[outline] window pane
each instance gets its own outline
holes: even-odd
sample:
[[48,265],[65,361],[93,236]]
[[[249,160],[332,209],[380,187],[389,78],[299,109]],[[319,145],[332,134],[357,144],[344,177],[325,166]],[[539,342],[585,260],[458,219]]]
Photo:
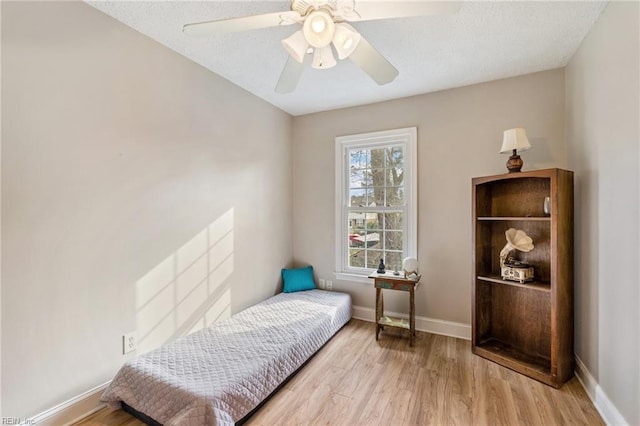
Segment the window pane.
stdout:
[[386,169],[387,167],[385,186],[402,186],[404,177],[403,172],[403,151],[401,147],[389,147],[386,151]]
[[368,168],[362,170],[362,185],[366,187],[370,187],[373,185],[373,181],[372,170]]
[[358,233],[364,229],[365,219],[365,213],[361,212],[348,212],[348,227],[349,233]]
[[388,230],[403,230],[403,213],[384,213],[385,229]]
[[373,189],[349,189],[350,196],[350,200],[349,205],[352,206],[363,207],[368,206],[368,202],[369,198],[373,199],[372,195]]
[[398,167],[393,167],[391,168],[387,168],[385,174],[385,186],[403,186],[403,173],[402,168]]
[[358,169],[363,169],[367,167],[369,154],[367,149],[362,149],[358,150],[349,150],[349,170]]
[[387,169],[381,168],[374,168],[369,170],[371,179],[371,184],[374,186],[381,186],[381,187],[385,185],[385,170]]
[[380,259],[383,259],[383,252],[380,250],[368,250],[367,253],[367,267],[377,269]]
[[373,178],[371,169],[351,169],[349,173],[349,187],[357,189],[358,188],[364,188],[372,186]]
[[357,233],[349,234],[348,238],[349,240],[348,244],[350,248],[364,248],[365,235],[364,232],[362,233]]
[[404,205],[404,187],[389,187],[385,188],[386,192],[386,206],[399,206]]
[[364,268],[365,266],[365,251],[362,249],[349,249],[349,266],[352,267],[357,267]]
[[386,252],[385,264],[388,270],[395,270],[402,271],[402,252]]
[[379,230],[383,229],[383,224],[379,221],[382,220],[382,215],[377,213],[369,212],[366,217],[366,226],[367,230]]
[[383,219],[381,219],[379,214],[374,212],[368,212],[366,216],[366,225],[367,229],[382,229],[382,225],[384,225],[379,221]]
[[385,164],[385,148],[380,148],[376,149],[371,149],[370,152],[370,161],[371,167],[372,169],[379,168],[384,168]]
[[384,201],[384,197],[385,193],[384,187],[374,187],[373,186],[371,195],[370,202],[369,206],[383,206],[385,205]]
[[403,237],[402,232],[398,231],[388,231],[384,233],[384,239],[385,247],[384,245],[385,250],[397,250],[401,251],[403,248]]
[[366,248],[378,248],[380,241],[380,232],[375,232],[367,231],[363,234],[357,239],[362,242],[362,246]]
[[387,148],[387,153],[388,165],[389,167],[394,166],[403,166],[403,148],[400,146],[396,146]]
[[352,188],[362,188],[367,186],[368,174],[366,169],[350,169],[350,177],[349,186]]

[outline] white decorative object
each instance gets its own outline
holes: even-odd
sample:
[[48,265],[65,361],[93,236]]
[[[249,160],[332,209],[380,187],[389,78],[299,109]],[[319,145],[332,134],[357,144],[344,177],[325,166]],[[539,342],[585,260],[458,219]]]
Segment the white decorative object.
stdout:
[[543,207],[543,211],[545,215],[549,216],[551,213],[551,201],[549,196],[547,196],[544,198]]
[[518,281],[521,283],[534,280],[534,269],[525,263],[517,262],[506,262],[509,253],[513,250],[518,250],[524,252],[530,252],[534,247],[532,238],[527,235],[523,230],[518,230],[514,228],[509,228],[505,233],[507,243],[501,251],[500,256],[501,278],[507,280]]
[[403,269],[405,278],[409,278],[413,275],[419,280],[421,276],[418,273],[418,269],[419,265],[417,259],[412,257],[408,257],[403,260]]

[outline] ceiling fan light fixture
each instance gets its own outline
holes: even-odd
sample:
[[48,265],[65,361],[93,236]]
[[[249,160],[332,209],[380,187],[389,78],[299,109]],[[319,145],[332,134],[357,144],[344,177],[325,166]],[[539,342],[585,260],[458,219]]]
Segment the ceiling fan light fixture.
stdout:
[[302,63],[309,47],[309,43],[308,43],[302,30],[299,30],[287,38],[282,40],[282,44],[285,48],[291,57],[300,63]]
[[303,32],[307,42],[312,46],[316,48],[322,48],[330,44],[333,40],[336,26],[332,18],[328,12],[321,10],[315,10],[308,15],[305,20],[303,26]]
[[314,33],[322,33],[326,27],[326,23],[324,19],[320,18],[320,16],[316,16],[312,18],[311,19],[311,28]]
[[357,47],[362,37],[353,27],[345,23],[341,23],[336,25],[333,41],[334,46],[338,54],[339,59],[342,60],[348,57]]
[[312,64],[313,69],[326,69],[334,67],[337,64],[330,46],[324,46],[326,47],[318,48],[314,49],[314,54]]

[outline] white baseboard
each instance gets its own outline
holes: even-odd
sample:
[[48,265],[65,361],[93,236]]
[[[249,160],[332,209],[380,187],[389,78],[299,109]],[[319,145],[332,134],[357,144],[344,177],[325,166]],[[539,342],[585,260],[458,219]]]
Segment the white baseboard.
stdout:
[[598,383],[578,356],[575,356],[576,365],[575,374],[581,384],[597,410],[600,414],[607,425],[612,426],[624,426],[629,424],[609,399]]
[[[469,340],[471,339],[471,326],[467,324],[416,316],[416,330],[426,332],[454,337]],[[374,322],[375,318],[375,310],[371,308],[354,305],[352,317],[358,319],[370,322]],[[408,318],[408,315],[399,313],[385,311],[385,313],[395,317]]]
[[49,426],[70,425],[90,415],[103,408],[105,404],[100,402],[100,398],[105,388],[109,385],[110,381],[85,392],[71,399],[45,411],[29,419],[29,420],[23,424],[43,426]]

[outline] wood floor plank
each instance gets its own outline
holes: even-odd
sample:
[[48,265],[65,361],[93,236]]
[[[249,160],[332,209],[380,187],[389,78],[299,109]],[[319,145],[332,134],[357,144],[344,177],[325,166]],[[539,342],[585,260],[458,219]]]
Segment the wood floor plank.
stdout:
[[409,408],[414,397],[413,393],[407,390],[402,389],[398,389],[394,394],[392,398],[389,399],[384,409],[383,414],[380,420],[380,423],[385,425],[402,424],[407,424],[407,418],[409,414]]
[[108,408],[103,408],[103,409],[89,417],[75,424],[77,425],[86,426],[145,426],[145,424],[122,410],[116,410],[114,411]]
[[[600,425],[604,424],[579,382],[574,378],[558,390],[521,375],[471,353],[470,341],[418,332],[414,347],[410,346],[406,334],[384,330],[376,342],[374,324],[352,319],[304,368],[284,386],[246,423],[250,426],[297,425],[395,425],[497,425]],[[121,410],[111,411],[105,408],[76,424],[83,426],[142,426],[142,423]]]
[[534,403],[538,408],[538,412],[544,424],[564,424],[564,420],[556,404],[559,398],[560,391],[552,388],[541,383],[535,382],[530,384],[534,398]]
[[364,424],[373,424],[378,422],[382,417],[387,406],[396,396],[396,389],[393,385],[397,380],[403,365],[396,363],[379,363],[382,367],[382,372],[381,376],[376,377],[373,383],[373,389],[369,395],[367,403],[362,410],[357,423]]
[[416,388],[414,388],[413,393],[415,396],[413,403],[410,409],[409,424],[416,424],[423,425],[434,424],[437,420],[437,411],[434,406],[433,401],[437,399],[436,391],[438,376],[435,371],[420,367],[417,372],[416,377]]
[[283,406],[286,409],[280,410],[258,410],[258,412],[253,415],[251,420],[253,425],[260,426],[269,426],[279,424],[286,424],[288,420],[294,419],[298,409],[286,403],[294,398],[295,398],[296,393],[286,388],[282,388],[277,394],[273,396],[270,402]]
[[532,393],[532,388],[523,384],[522,380],[518,379],[516,380],[509,381],[510,388],[515,406],[517,416],[523,425],[539,425],[543,424],[542,419],[540,416],[538,406],[532,403],[535,400]]

